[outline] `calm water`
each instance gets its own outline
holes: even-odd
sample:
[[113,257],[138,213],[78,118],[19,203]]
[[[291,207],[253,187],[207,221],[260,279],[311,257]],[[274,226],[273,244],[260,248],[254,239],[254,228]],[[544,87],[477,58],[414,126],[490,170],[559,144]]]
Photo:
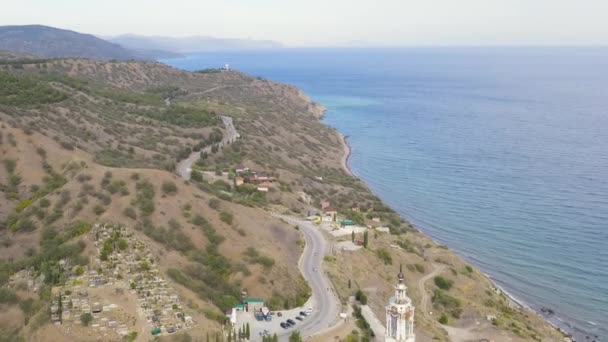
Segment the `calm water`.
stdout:
[[435,239],[446,244],[490,275],[500,286],[533,308],[548,307],[556,312],[552,320],[562,319],[576,329],[608,339],[608,49],[422,49],[356,50],[309,49],[240,53],[194,54],[184,59],[165,61],[173,66],[190,70],[229,64],[234,68],[259,76],[296,85],[329,108],[324,121],[347,135],[353,151],[349,166],[385,201]]

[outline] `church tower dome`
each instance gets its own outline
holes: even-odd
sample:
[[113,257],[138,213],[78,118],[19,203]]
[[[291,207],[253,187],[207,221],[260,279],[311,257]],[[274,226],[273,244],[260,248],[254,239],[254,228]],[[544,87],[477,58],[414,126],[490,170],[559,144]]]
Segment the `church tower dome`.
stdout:
[[414,325],[414,312],[415,308],[412,303],[411,299],[407,295],[407,287],[405,284],[405,275],[403,274],[401,264],[400,269],[398,275],[397,274],[398,283],[395,287],[395,296],[390,299],[387,307],[386,308],[386,327],[385,342],[415,342]]

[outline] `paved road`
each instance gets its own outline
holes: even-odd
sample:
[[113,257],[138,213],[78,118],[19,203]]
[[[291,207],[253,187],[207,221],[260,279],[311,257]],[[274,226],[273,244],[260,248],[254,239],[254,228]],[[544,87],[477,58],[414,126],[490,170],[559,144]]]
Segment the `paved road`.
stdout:
[[[332,326],[337,322],[341,307],[339,301],[334,292],[330,281],[327,276],[322,270],[322,264],[324,256],[329,252],[329,245],[320,230],[310,222],[289,216],[279,215],[275,215],[291,224],[299,226],[304,235],[306,243],[304,251],[300,259],[299,266],[300,270],[312,289],[312,294],[311,298],[306,305],[314,307],[314,312],[303,322],[298,322],[297,328],[300,332],[302,337],[307,337],[321,333]],[[279,338],[283,341],[289,335],[285,334]]]
[[[177,164],[176,169],[179,175],[186,180],[190,180],[190,174],[192,169],[192,165],[200,158],[200,154],[202,151],[211,152],[211,146],[207,146],[200,151],[192,152],[187,158],[182,160]],[[225,145],[234,141],[240,137],[240,135],[234,126],[232,118],[227,116],[222,116],[221,118],[226,129],[227,134],[218,145],[221,146]]]

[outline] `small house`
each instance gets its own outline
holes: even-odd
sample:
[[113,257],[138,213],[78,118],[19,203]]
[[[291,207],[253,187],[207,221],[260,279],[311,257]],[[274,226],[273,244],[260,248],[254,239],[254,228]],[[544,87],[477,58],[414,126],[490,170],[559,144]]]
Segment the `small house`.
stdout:
[[336,221],[338,213],[337,210],[330,206],[327,207],[323,209],[324,215],[324,216],[329,217],[331,217],[331,221]]
[[235,184],[236,186],[240,186],[244,184],[244,178],[240,176],[237,176],[235,179]]
[[264,300],[261,298],[246,298],[244,301],[248,312],[255,311],[260,311],[264,306]]
[[250,170],[249,168],[245,166],[241,163],[240,163],[235,166],[235,172],[238,174],[246,172]]
[[258,184],[257,189],[258,191],[267,192],[269,191],[269,189],[272,185],[272,184],[267,182],[263,182],[263,183]]

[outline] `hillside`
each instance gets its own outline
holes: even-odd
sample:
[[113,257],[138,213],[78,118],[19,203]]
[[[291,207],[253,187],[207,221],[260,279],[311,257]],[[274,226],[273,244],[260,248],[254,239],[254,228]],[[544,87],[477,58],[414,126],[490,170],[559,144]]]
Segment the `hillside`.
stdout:
[[[250,295],[263,298],[274,311],[299,306],[308,298],[309,290],[296,266],[304,243],[299,228],[275,218],[274,212],[300,217],[321,211],[322,202],[329,201],[340,214],[353,220],[369,235],[369,246],[350,251],[339,246],[352,246],[350,234],[340,237],[330,223],[320,225],[333,247],[324,265],[347,312],[348,298],[359,289],[368,295],[370,308],[381,318],[395,280],[396,268],[403,263],[409,292],[417,306],[416,331],[419,341],[446,341],[456,336],[492,336],[498,340],[559,340],[559,335],[536,314],[511,304],[486,277],[443,246],[438,246],[391,210],[343,168],[344,144],[337,132],[318,121],[324,110],[296,88],[232,71],[207,70],[190,73],[152,62],[105,62],[81,59],[12,59],[0,63],[0,159],[4,172],[0,174],[0,217],[2,308],[0,328],[6,336],[21,336],[28,340],[96,340],[80,328],[71,330],[49,324],[54,302],[73,292],[86,277],[101,277],[124,286],[125,266],[147,279],[150,271],[180,297],[174,309],[196,322],[181,335],[202,339],[221,330],[225,311],[238,302],[242,289]],[[146,294],[142,284],[134,283],[109,294],[96,286],[88,292],[100,302],[119,306],[128,332],[148,326],[129,305]],[[275,179],[264,192],[254,186],[237,184],[236,165],[241,163],[265,177]],[[175,162],[210,146],[212,152],[203,154],[194,166],[191,182],[175,175]],[[219,115],[232,116],[241,138],[219,149],[217,143],[227,134]],[[350,322],[341,333],[327,333],[345,340],[354,328],[364,341],[370,330]],[[100,231],[99,224],[128,227],[128,231],[118,230]],[[132,251],[139,262],[124,265]],[[124,295],[124,304],[111,298]],[[446,315],[444,326],[437,320]]]
[[129,49],[118,44],[112,43],[89,34],[84,34],[68,30],[39,25],[25,25],[23,26],[0,26],[0,50],[7,50],[17,53],[28,54],[41,57],[78,57],[105,60],[117,59],[118,60],[141,59],[172,58],[181,56],[179,54],[158,49]]

